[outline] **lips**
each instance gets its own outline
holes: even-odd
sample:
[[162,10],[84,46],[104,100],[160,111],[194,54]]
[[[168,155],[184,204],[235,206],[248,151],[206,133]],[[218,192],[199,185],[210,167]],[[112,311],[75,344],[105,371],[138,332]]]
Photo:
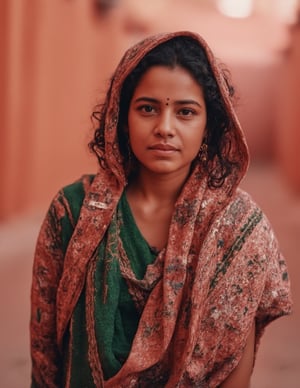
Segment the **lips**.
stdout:
[[165,151],[178,151],[178,148],[173,145],[169,144],[162,143],[158,143],[147,147],[152,150]]

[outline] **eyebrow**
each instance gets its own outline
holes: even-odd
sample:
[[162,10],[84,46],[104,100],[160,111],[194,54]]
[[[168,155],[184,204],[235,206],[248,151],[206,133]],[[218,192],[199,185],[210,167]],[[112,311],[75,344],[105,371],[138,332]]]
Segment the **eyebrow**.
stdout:
[[[179,100],[175,101],[175,104],[182,105],[190,104],[200,106],[198,107],[202,108],[202,105],[198,102],[196,100],[190,99],[185,99],[183,100]],[[147,102],[159,104],[160,102],[160,101],[154,98],[143,96],[134,100],[135,103],[142,102]]]

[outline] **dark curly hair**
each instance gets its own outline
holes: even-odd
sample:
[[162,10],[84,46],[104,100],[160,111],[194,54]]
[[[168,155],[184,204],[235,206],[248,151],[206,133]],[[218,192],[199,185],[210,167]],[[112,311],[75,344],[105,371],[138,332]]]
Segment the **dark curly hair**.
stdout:
[[[207,145],[207,161],[201,162],[208,175],[208,182],[210,187],[216,188],[222,186],[226,178],[231,172],[233,167],[239,164],[237,162],[230,160],[230,154],[231,146],[229,137],[225,135],[233,128],[234,124],[231,117],[227,111],[217,83],[207,58],[204,50],[195,39],[185,36],[177,36],[159,45],[147,53],[133,70],[126,78],[122,86],[120,97],[120,106],[117,131],[119,149],[124,161],[126,172],[127,170],[129,157],[128,136],[124,128],[127,123],[129,107],[134,91],[138,84],[143,74],[152,66],[160,65],[172,68],[179,66],[187,70],[203,89],[207,112],[207,131],[205,137],[205,142]],[[106,100],[100,112],[94,112],[92,116],[99,121],[99,125],[95,132],[93,140],[89,144],[90,150],[96,154],[101,166],[105,169],[104,146],[104,118],[106,113],[111,87],[109,88]],[[222,70],[224,79],[227,85],[229,95],[233,100],[234,92],[234,88],[231,83],[229,71],[224,66]]]

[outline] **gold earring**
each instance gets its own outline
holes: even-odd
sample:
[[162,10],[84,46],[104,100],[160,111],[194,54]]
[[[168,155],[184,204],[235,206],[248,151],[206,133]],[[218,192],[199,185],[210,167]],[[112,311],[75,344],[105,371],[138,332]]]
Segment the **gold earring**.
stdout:
[[203,143],[202,144],[200,148],[199,154],[199,158],[201,162],[206,162],[208,158],[208,146],[205,142]]

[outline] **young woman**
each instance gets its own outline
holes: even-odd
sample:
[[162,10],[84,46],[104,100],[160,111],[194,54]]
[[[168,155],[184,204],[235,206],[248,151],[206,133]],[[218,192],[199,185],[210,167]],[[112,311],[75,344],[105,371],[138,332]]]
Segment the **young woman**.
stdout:
[[37,244],[33,271],[31,333],[32,387],[214,387],[247,388],[249,384],[258,343],[267,323],[291,311],[290,288],[286,266],[269,223],[262,212],[247,194],[237,187],[248,166],[247,146],[232,105],[233,89],[225,72],[220,68],[205,41],[195,33],[177,32],[150,37],[128,50],[114,73],[90,148],[97,155],[100,167],[97,174],[86,176],[61,190],[53,200],[41,229]]

